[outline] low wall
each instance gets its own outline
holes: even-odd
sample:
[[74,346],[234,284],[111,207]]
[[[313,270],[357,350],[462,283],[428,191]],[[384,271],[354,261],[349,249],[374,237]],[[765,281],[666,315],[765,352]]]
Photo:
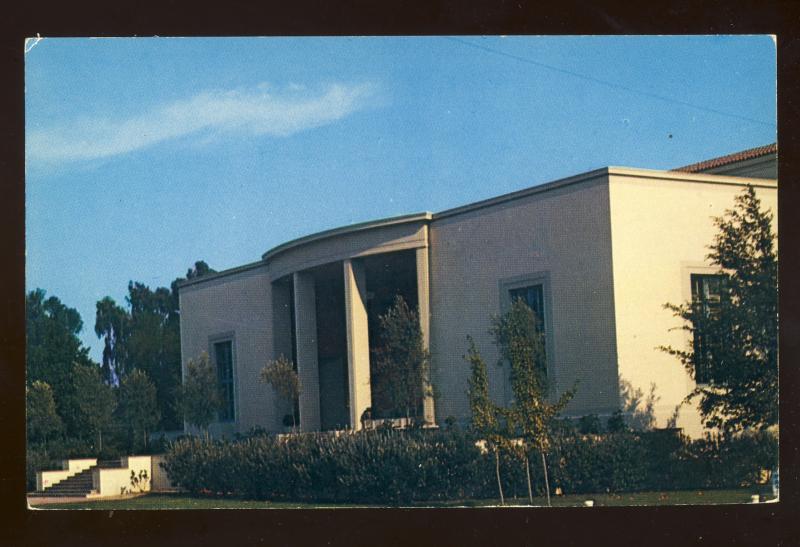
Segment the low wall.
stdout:
[[[99,468],[95,467],[92,471],[92,487],[95,492],[91,497],[109,497],[151,491],[176,491],[165,470],[160,465],[165,459],[164,455],[130,456],[121,458],[121,468]],[[79,459],[75,460],[62,460],[62,470],[45,471],[37,472],[37,490],[40,491],[91,467],[96,465],[98,459]],[[132,484],[131,471],[139,481],[138,485]]]
[[[94,496],[101,497],[118,496],[133,493],[145,492],[150,491],[152,474],[151,467],[151,456],[130,456],[121,458],[122,468],[113,468],[109,469],[95,468],[92,475],[93,489],[97,492]],[[132,474],[137,478],[141,478],[138,485],[133,485]]]
[[44,471],[36,472],[36,488],[38,492],[45,488],[50,487],[84,470],[89,468],[97,463],[97,459],[89,458],[85,459],[61,460],[62,470]]
[[165,455],[152,455],[152,468],[151,491],[173,491],[177,489],[171,482],[167,473],[161,466],[161,463],[165,461]]

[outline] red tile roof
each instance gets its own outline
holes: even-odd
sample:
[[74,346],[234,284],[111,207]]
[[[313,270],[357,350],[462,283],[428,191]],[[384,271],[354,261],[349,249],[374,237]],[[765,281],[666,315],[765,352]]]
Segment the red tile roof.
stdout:
[[737,162],[756,158],[768,155],[773,153],[777,153],[777,142],[767,145],[746,150],[720,157],[707,160],[670,170],[670,171],[693,173],[702,172],[714,168]]

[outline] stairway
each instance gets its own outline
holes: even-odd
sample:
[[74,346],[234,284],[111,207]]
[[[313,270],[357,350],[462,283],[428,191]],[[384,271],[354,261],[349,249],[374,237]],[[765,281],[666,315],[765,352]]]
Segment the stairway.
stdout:
[[86,497],[91,494],[97,492],[93,489],[92,474],[93,468],[122,468],[121,461],[117,460],[108,460],[106,461],[100,461],[95,465],[65,479],[40,491],[29,494],[30,497]]

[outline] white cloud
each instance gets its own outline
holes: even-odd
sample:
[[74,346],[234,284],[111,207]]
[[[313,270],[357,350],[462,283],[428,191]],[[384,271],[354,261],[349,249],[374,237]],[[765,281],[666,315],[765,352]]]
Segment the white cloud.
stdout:
[[90,160],[124,154],[172,139],[201,133],[207,136],[211,132],[232,132],[283,137],[337,121],[365,107],[376,94],[376,87],[370,84],[350,85],[334,83],[321,92],[313,93],[300,86],[292,85],[284,92],[273,92],[270,85],[261,84],[249,90],[205,91],[196,95],[127,119],[86,119],[70,125],[30,131],[27,136],[26,151],[29,160],[58,161]]

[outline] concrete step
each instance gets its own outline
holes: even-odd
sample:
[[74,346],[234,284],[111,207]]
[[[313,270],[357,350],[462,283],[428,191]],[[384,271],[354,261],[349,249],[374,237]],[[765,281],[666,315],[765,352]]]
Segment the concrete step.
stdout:
[[45,489],[35,495],[68,497],[71,496],[84,496],[91,492],[93,488],[92,471],[95,466],[89,468],[67,478]]

